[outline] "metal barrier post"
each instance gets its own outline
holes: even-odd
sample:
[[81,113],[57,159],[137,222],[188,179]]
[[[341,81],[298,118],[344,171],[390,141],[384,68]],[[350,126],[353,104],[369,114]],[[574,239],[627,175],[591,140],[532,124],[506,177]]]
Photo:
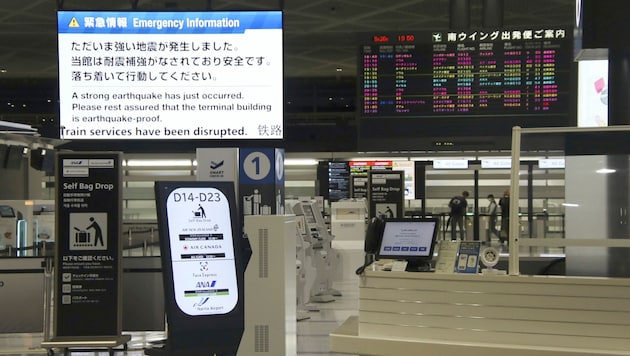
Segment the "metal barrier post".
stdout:
[[44,324],[43,331],[44,329],[43,341],[51,341],[51,322],[52,286],[53,264],[53,256],[46,256],[44,259],[44,321],[43,319]]

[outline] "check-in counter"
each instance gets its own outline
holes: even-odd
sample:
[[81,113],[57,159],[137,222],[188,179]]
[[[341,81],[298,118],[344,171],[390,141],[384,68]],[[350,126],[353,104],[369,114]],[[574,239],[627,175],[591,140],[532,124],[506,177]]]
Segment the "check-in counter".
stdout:
[[166,327],[165,322],[164,299],[164,292],[162,276],[161,260],[159,256],[152,257],[127,257],[122,259],[123,268],[122,281],[122,296],[123,310],[122,325],[124,331],[164,331]]
[[0,259],[0,333],[34,333],[43,331],[44,321],[44,270],[43,266],[44,258],[40,257],[9,257]]
[[461,353],[468,356],[507,355],[630,355],[630,279],[541,276],[501,276],[370,271],[361,277],[359,315],[350,318],[330,335],[331,352],[366,355],[453,355]]
[[[44,266],[45,257],[8,257],[0,259],[0,334],[7,333],[35,333],[44,331],[45,311],[46,296],[45,271]],[[123,327],[123,331],[165,331],[164,302],[161,263],[159,257],[135,257],[123,259]]]

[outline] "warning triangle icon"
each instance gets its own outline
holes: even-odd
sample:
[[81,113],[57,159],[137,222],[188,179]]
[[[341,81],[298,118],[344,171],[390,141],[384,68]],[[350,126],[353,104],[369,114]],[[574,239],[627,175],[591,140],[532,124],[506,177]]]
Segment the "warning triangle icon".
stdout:
[[76,18],[73,17],[70,22],[68,26],[71,28],[78,28],[80,27],[79,23]]

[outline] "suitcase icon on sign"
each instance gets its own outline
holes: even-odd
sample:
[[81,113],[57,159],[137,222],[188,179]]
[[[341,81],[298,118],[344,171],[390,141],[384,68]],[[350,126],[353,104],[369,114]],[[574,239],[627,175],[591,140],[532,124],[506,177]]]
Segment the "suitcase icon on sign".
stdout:
[[78,232],[75,232],[75,243],[90,243],[91,238],[90,237],[91,233],[84,230],[81,230],[75,227],[73,228]]

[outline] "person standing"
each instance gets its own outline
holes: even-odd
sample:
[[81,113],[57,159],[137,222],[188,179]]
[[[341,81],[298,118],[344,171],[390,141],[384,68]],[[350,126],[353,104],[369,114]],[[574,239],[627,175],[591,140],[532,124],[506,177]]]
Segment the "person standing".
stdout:
[[500,236],[499,232],[496,227],[497,221],[497,212],[498,206],[496,202],[495,198],[493,194],[489,194],[487,197],[489,203],[487,211],[489,218],[488,223],[487,238],[487,242],[491,242],[492,238],[492,235],[495,235],[500,241]]
[[102,230],[99,224],[95,221],[94,217],[90,217],[89,220],[91,223],[86,229],[86,230],[93,229],[95,234],[95,237],[94,246],[97,246],[100,242],[100,246],[104,247],[104,243]]
[[451,233],[451,240],[456,240],[456,227],[459,228],[460,237],[461,241],[465,239],[465,226],[464,222],[467,209],[467,200],[465,199],[469,197],[468,191],[463,191],[462,194],[454,197],[450,200],[448,205],[450,209]]
[[510,193],[509,189],[506,189],[503,194],[503,197],[499,201],[499,205],[501,209],[501,228],[500,232],[499,239],[502,244],[509,240],[509,220],[510,214],[509,216],[510,202]]

